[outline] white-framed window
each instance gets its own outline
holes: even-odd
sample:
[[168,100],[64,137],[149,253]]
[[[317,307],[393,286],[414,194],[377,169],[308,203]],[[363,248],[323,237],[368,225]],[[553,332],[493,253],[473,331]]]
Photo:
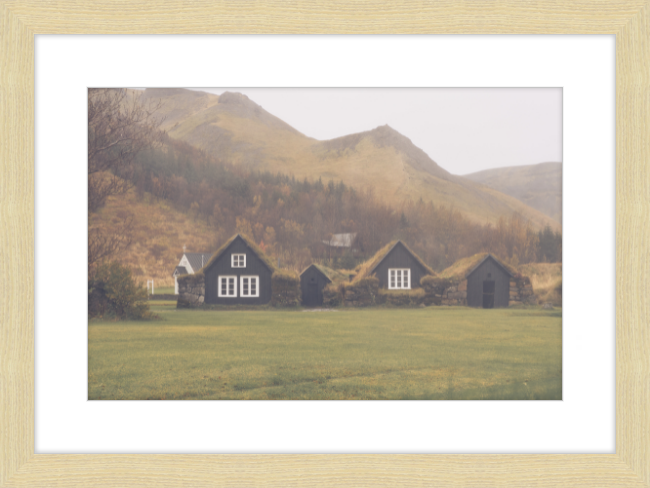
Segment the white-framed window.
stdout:
[[231,257],[231,266],[234,268],[245,268],[246,266],[246,254],[232,254]]
[[218,281],[218,297],[237,297],[237,276],[219,276]]
[[240,297],[259,297],[259,276],[240,276]]
[[388,269],[388,289],[411,289],[411,282],[410,269]]

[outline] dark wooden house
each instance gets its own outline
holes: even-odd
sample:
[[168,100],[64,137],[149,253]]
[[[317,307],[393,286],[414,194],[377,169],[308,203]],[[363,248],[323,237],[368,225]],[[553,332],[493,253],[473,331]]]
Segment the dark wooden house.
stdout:
[[488,254],[485,258],[480,261],[476,266],[467,273],[467,305],[471,307],[494,308],[499,308],[508,307],[509,303],[510,283],[512,275],[510,271],[492,255]]
[[431,274],[435,274],[431,268],[426,265],[422,259],[409,249],[403,242],[398,240],[389,244],[376,253],[373,258],[363,265],[355,280],[368,276],[375,275],[379,281],[379,288],[383,288],[391,290],[404,290],[420,288],[420,281],[423,276]]
[[210,304],[232,305],[239,304],[267,304],[271,299],[272,293],[271,278],[275,268],[270,259],[250,240],[244,236],[237,234],[222,246],[212,257],[202,270],[205,277],[205,303]]
[[331,283],[332,281],[324,270],[322,270],[319,266],[312,264],[302,272],[300,276],[301,292],[301,299],[302,305],[307,307],[320,306],[323,304],[323,290],[327,284]]

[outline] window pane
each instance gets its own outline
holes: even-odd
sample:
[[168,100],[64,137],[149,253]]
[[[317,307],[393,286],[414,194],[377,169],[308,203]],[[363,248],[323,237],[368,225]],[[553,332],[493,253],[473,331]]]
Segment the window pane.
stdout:
[[251,295],[256,296],[257,294],[257,279],[259,278],[252,278],[251,281]]
[[404,288],[408,288],[409,280],[409,270],[407,269],[405,270],[404,271]]
[[242,295],[246,296],[249,295],[249,279],[247,278],[243,278],[243,286]]
[[228,278],[229,285],[228,289],[228,293],[229,295],[233,295],[235,294],[234,289],[234,278]]
[[401,288],[402,286],[402,275],[401,270],[397,270],[396,275],[397,273],[397,288]]
[[225,278],[221,278],[221,294],[224,295],[227,293],[226,279]]

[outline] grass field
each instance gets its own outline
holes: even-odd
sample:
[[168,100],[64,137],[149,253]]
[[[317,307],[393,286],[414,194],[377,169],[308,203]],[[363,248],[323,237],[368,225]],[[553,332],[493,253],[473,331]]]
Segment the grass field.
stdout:
[[91,322],[89,326],[89,399],[470,399],[561,399],[561,309],[543,310],[538,308],[481,310],[458,307],[432,307],[417,309],[344,309],[334,312],[268,311],[210,311],[176,310],[174,302],[151,302],[152,309],[162,320],[151,322]]

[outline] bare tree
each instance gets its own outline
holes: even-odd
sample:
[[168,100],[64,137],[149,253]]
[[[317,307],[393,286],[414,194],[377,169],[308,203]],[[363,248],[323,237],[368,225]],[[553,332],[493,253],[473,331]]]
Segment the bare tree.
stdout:
[[131,188],[132,184],[129,179],[132,172],[132,163],[139,152],[159,141],[164,134],[158,129],[163,119],[155,115],[161,103],[140,103],[140,95],[129,93],[124,89],[89,89],[88,94],[88,210],[92,213],[104,206],[107,198],[112,195],[124,194]]
[[97,266],[120,251],[126,250],[132,243],[133,215],[128,215],[115,225],[110,228],[104,229],[97,227],[89,227],[88,236],[88,275],[89,279],[93,276]]

